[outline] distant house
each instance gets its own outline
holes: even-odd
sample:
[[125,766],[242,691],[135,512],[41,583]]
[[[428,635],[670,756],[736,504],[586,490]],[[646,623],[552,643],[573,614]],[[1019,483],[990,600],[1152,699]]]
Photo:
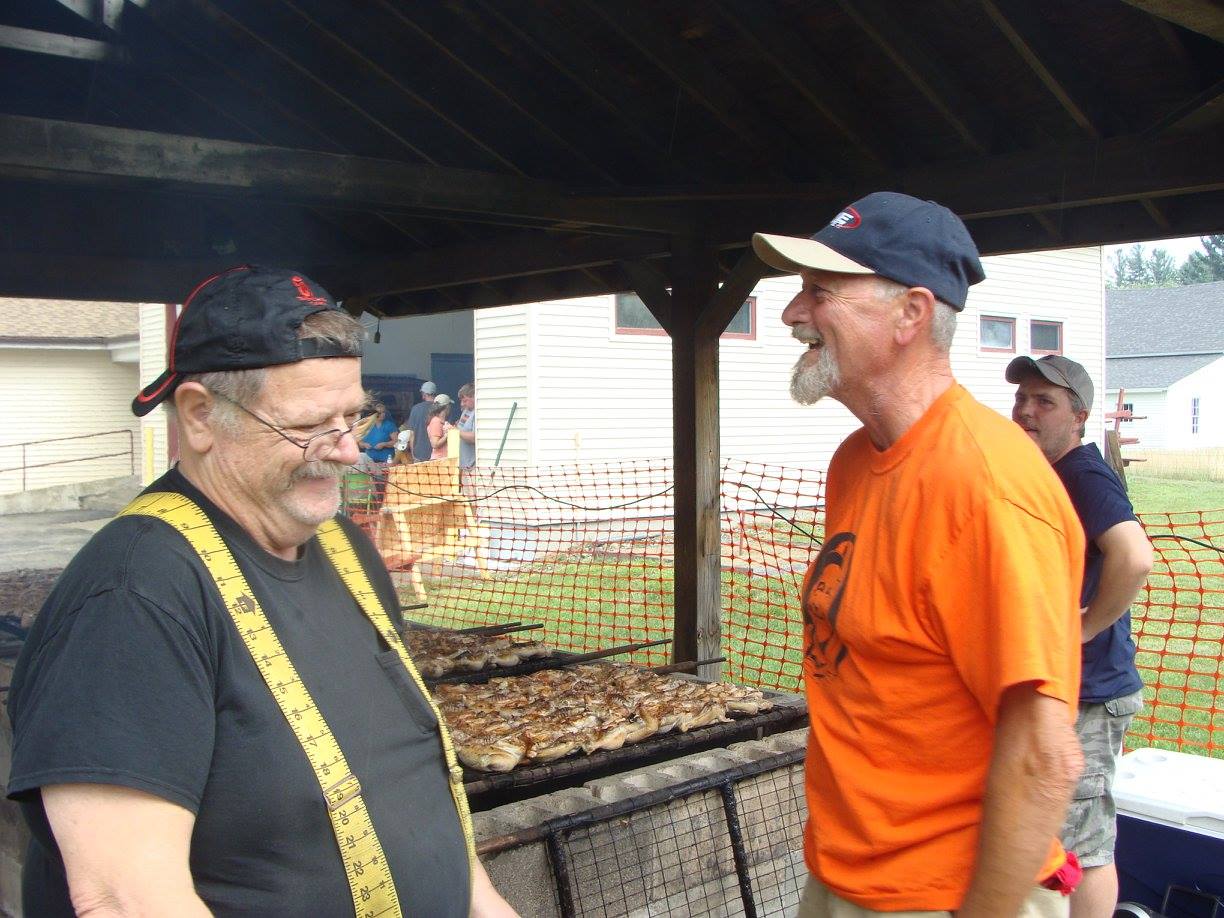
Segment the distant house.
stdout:
[[0,428],[0,494],[125,475],[140,468],[139,424],[129,410],[130,400],[138,389],[138,307],[134,304],[13,299],[0,299]]
[[1106,399],[1111,411],[1116,406],[1119,389],[1124,390],[1123,401],[1139,419],[1123,423],[1122,437],[1138,437],[1140,449],[1184,450],[1224,446],[1224,281],[1171,288],[1110,290],[1106,291]]
[[[478,310],[474,319],[478,465],[492,465],[504,438],[501,465],[537,465],[662,458],[672,456],[672,397],[670,341],[633,295],[605,295]],[[1102,251],[1099,246],[1064,250],[1004,255],[984,258],[987,280],[971,289],[967,309],[960,315],[951,355],[955,375],[979,400],[1009,415],[1015,388],[1004,380],[1005,366],[1018,355],[1062,353],[1084,364],[1100,392],[1104,388],[1103,297]],[[780,319],[784,307],[800,287],[797,277],[762,280],[722,337],[720,348],[720,449],[723,457],[794,467],[824,469],[836,446],[860,423],[831,399],[809,409],[792,403],[788,389],[791,368],[802,351]],[[1087,437],[1099,441],[1103,434],[1103,400],[1097,399]]]

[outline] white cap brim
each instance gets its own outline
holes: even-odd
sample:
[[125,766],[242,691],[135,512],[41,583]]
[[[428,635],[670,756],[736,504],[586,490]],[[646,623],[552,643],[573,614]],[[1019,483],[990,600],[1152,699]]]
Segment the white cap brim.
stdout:
[[873,269],[852,260],[820,242],[807,238],[755,233],[752,242],[754,251],[759,258],[768,265],[779,270],[797,274],[804,270],[821,270],[840,273],[863,274],[876,274]]

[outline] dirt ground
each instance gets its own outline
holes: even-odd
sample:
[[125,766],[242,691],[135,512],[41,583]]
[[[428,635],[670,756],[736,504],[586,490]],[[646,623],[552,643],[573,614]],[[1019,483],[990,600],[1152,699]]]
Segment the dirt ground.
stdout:
[[0,572],[0,616],[8,616],[19,617],[23,626],[28,628],[62,570],[60,569],[48,570],[19,570]]

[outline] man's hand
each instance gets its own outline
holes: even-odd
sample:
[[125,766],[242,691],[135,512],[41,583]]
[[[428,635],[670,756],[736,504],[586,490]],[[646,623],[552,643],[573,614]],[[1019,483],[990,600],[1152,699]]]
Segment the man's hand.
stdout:
[[1132,519],[1114,525],[1094,541],[1103,556],[1100,580],[1095,596],[1083,612],[1081,640],[1086,642],[1107,629],[1127,611],[1143,586],[1152,566],[1153,558],[1151,545],[1139,523]]
[[957,918],[1000,918],[1015,915],[1036,884],[1040,870],[1061,827],[1084,760],[1065,702],[1040,694],[1031,682],[1010,687],[1000,700],[993,753],[988,774],[976,865],[968,891]]
[[518,914],[494,888],[483,865],[477,860],[473,877],[473,882],[470,918],[519,918]]
[[142,791],[113,785],[60,784],[44,786],[41,792],[46,815],[65,865],[71,901],[77,915],[92,918],[118,918],[122,916],[208,916],[210,912],[195,892],[189,866],[189,848],[195,818],[193,813],[174,803]]

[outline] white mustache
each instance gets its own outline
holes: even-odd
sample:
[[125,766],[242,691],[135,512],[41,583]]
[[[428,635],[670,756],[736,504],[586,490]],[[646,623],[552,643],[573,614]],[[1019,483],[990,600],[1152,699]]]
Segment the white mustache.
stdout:
[[813,328],[801,325],[792,327],[791,331],[792,337],[803,343],[811,345],[811,344],[824,345],[823,336]]
[[345,464],[324,460],[306,464],[295,470],[292,476],[294,480],[314,478],[339,480],[348,468]]

